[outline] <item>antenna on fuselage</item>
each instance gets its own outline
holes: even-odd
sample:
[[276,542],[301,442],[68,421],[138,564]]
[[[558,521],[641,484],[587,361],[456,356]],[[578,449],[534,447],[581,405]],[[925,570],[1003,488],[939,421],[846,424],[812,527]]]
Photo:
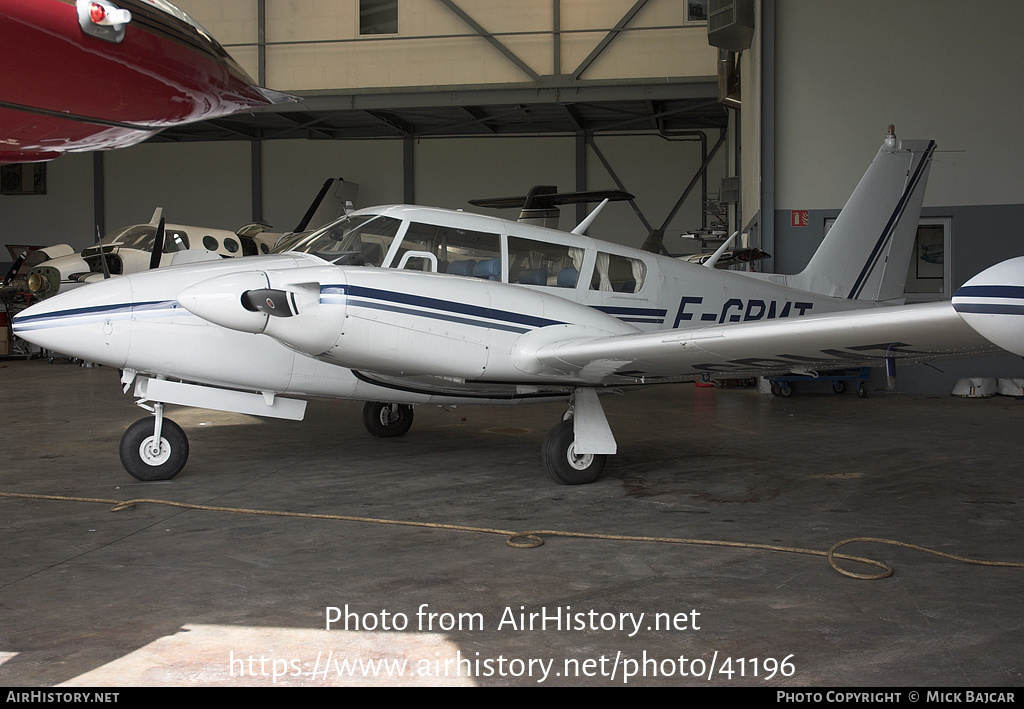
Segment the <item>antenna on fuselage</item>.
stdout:
[[610,200],[606,198],[586,217],[573,229],[571,233],[579,235],[583,235],[605,206]]
[[736,230],[729,238],[724,241],[712,255],[701,265],[714,270],[715,265],[721,257],[730,246],[739,234]]

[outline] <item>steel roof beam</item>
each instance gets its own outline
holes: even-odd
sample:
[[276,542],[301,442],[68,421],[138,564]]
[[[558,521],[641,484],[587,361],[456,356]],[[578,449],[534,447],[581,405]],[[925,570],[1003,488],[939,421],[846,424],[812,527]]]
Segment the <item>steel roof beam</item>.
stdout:
[[447,7],[483,38],[487,41],[534,81],[539,83],[541,76],[492,34],[488,32],[478,23],[464,11],[452,0],[437,0]]

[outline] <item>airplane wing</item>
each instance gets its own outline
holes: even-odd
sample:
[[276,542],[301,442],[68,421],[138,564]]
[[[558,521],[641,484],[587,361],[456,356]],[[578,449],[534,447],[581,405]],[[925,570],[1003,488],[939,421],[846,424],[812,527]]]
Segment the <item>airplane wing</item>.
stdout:
[[562,341],[540,345],[530,354],[538,366],[553,374],[576,377],[593,384],[622,383],[622,378],[694,378],[706,372],[737,377],[777,374],[792,371],[820,371],[861,366],[879,366],[889,357],[909,363],[948,358],[997,354],[1002,351],[967,325],[948,301],[944,302],[873,308],[787,319],[732,324],[689,330],[672,330]]

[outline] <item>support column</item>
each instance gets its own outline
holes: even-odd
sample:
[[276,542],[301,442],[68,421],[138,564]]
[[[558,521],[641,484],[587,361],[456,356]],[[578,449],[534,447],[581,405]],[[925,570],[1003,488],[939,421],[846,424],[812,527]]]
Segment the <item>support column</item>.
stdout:
[[253,222],[264,222],[263,213],[264,209],[262,187],[263,182],[262,175],[262,141],[258,139],[250,141],[251,156],[250,161],[251,189],[251,217]]
[[406,135],[403,139],[403,202],[407,204],[415,204],[415,185],[414,162],[414,147],[415,141],[414,137],[410,135]]
[[761,172],[760,227],[760,248],[774,255],[763,262],[762,270],[766,272],[774,272],[774,256],[778,254],[775,242],[775,19],[775,0],[763,0],[761,18]]
[[[575,191],[580,192],[587,191],[587,162],[586,158],[587,154],[587,138],[585,133],[581,131],[576,133],[575,142]],[[575,208],[575,224],[579,224],[587,215],[586,204],[578,203]]]
[[97,230],[101,236],[106,233],[105,218],[105,182],[104,159],[104,152],[100,151],[93,152],[93,194],[94,228],[92,237],[94,238]]

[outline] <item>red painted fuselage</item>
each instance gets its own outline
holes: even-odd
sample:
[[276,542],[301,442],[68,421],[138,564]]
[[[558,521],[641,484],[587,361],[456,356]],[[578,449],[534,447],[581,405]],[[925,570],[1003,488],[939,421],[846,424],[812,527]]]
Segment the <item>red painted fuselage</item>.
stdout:
[[212,118],[273,102],[207,32],[178,9],[163,0],[118,0],[115,5],[131,12],[131,20],[124,27],[123,37],[116,42],[92,36],[82,29],[74,0],[0,0],[0,41],[8,65],[0,74],[0,162],[46,161],[64,153],[115,148],[135,144],[168,127]]

